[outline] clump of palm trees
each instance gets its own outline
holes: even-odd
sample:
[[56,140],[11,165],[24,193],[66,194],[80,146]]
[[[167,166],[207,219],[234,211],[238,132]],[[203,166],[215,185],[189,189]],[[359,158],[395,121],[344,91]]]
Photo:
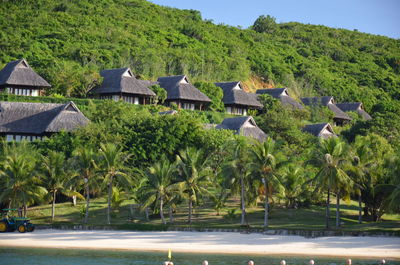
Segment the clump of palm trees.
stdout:
[[173,154],[163,154],[155,163],[143,168],[130,167],[132,158],[122,147],[112,143],[102,143],[96,148],[81,146],[74,150],[68,158],[62,152],[49,150],[43,155],[32,145],[25,142],[8,144],[4,142],[0,158],[0,202],[6,207],[23,207],[25,217],[28,206],[46,201],[52,203],[51,220],[55,220],[57,195],[62,194],[68,197],[85,200],[83,223],[89,223],[90,203],[93,194],[104,192],[107,196],[106,224],[112,224],[113,199],[121,203],[121,191],[136,199],[140,204],[142,210],[151,209],[160,216],[162,224],[167,224],[166,210],[167,208],[171,224],[177,205],[187,204],[187,223],[192,224],[194,209],[205,200],[213,201],[218,214],[229,196],[239,195],[241,215],[240,223],[243,227],[248,225],[246,206],[262,203],[264,210],[263,226],[268,229],[271,201],[284,199],[286,209],[299,207],[301,198],[305,193],[309,197],[326,195],[326,227],[330,228],[330,216],[331,194],[336,196],[336,227],[341,227],[340,208],[340,200],[355,197],[359,202],[359,222],[362,223],[362,214],[371,216],[373,220],[378,220],[385,211],[399,211],[400,182],[398,175],[400,167],[400,155],[391,150],[385,139],[375,135],[357,137],[352,146],[339,138],[334,137],[320,141],[312,151],[295,157],[290,157],[286,146],[268,137],[264,142],[250,141],[239,136],[213,153],[205,153],[205,150],[188,147]]

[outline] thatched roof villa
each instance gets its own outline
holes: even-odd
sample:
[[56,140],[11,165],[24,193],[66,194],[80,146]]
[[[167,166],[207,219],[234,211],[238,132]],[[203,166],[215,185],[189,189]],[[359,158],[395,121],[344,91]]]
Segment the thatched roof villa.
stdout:
[[303,129],[303,131],[311,134],[317,137],[325,139],[332,137],[335,137],[336,135],[333,130],[332,126],[328,123],[322,123],[318,124],[314,124],[306,125]]
[[272,96],[273,98],[278,99],[279,99],[283,106],[292,107],[290,108],[297,109],[304,109],[303,105],[298,102],[289,95],[288,90],[287,88],[274,88],[272,89],[260,89],[256,91],[256,94],[260,95],[264,94],[268,94]]
[[348,102],[344,103],[337,103],[336,106],[339,107],[342,111],[347,112],[351,112],[349,111],[356,112],[365,120],[371,120],[372,118],[364,109],[363,104],[360,102]]
[[304,105],[313,107],[324,106],[328,107],[335,115],[333,119],[336,125],[342,125],[352,120],[353,119],[349,116],[339,108],[336,105],[332,96],[325,96],[321,97],[307,97],[301,98],[302,101]]
[[89,94],[96,98],[105,99],[111,99],[115,101],[123,100],[124,101],[133,104],[141,104],[143,105],[151,103],[151,99],[156,96],[154,92],[145,85],[141,80],[137,80],[133,74],[130,68],[121,68],[117,69],[102,70],[100,74],[103,78],[103,82],[98,86],[97,86],[90,91]]
[[170,104],[175,103],[178,107],[178,108],[194,110],[196,109],[201,110],[205,108],[211,101],[208,97],[191,84],[188,79],[186,75],[180,75],[176,76],[159,77],[157,81],[159,85],[167,91],[167,98],[164,103]]
[[223,82],[215,83],[216,86],[220,87],[223,91],[223,102],[225,106],[227,113],[232,114],[238,115],[242,115],[246,116],[248,111],[249,110],[262,109],[263,105],[257,100],[257,98],[248,93],[243,90],[243,87],[240,81],[234,82]]
[[235,131],[235,135],[236,134],[248,137],[253,138],[259,141],[264,141],[267,137],[267,136],[264,131],[261,130],[257,125],[253,117],[249,116],[240,116],[242,117],[238,117],[228,118],[224,119],[222,123],[217,125],[215,128],[218,129],[222,129],[231,130]]
[[42,89],[51,87],[51,85],[31,68],[25,59],[21,59],[8,63],[0,72],[0,91],[4,91],[10,94],[29,96],[39,96]]
[[25,140],[30,141],[39,140],[46,136],[48,136],[61,131],[71,131],[79,127],[84,126],[90,122],[81,112],[73,102],[62,104],[38,103],[16,102],[0,102],[0,136],[4,136],[7,141],[18,141]]

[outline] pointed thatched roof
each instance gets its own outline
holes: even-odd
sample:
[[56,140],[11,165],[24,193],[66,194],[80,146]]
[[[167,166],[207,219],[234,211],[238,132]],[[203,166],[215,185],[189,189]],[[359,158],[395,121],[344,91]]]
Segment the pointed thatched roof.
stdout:
[[36,73],[29,65],[25,59],[20,60],[12,61],[5,66],[0,72],[0,86],[12,85],[13,86],[41,87],[46,88],[51,86],[48,82]]
[[324,96],[322,97],[307,97],[301,98],[302,101],[304,105],[309,106],[325,106],[329,108],[335,114],[334,119],[348,120],[352,120],[353,119],[349,116],[339,108],[336,105],[332,96]]
[[314,124],[306,125],[303,129],[303,131],[311,134],[317,137],[323,138],[326,139],[333,136],[337,136],[336,135],[333,130],[332,126],[328,123],[321,123],[319,124]]
[[263,94],[268,94],[272,96],[272,97],[280,100],[282,104],[282,105],[291,107],[297,109],[304,109],[303,105],[298,102],[289,95],[288,90],[287,88],[276,88],[272,89],[260,89],[255,92],[260,95]]
[[167,100],[188,100],[202,102],[211,102],[211,100],[204,94],[191,84],[189,82],[188,78],[184,75],[177,76],[159,77],[157,81],[158,81],[159,85],[167,91]]
[[338,103],[336,104],[338,108],[345,112],[351,111],[356,112],[364,119],[366,120],[370,120],[373,118],[365,111],[361,102],[347,102],[345,103]]
[[62,104],[38,103],[14,102],[0,102],[0,133],[19,134],[34,134],[38,135],[48,133],[60,132],[61,130],[70,131],[89,123],[89,121],[80,111],[73,102]]
[[253,138],[259,141],[263,141],[265,140],[267,136],[257,125],[253,117],[249,116],[239,116],[241,117],[228,118],[224,119],[222,123],[217,125],[215,129],[224,129],[231,130],[235,131],[236,134],[244,136]]
[[135,78],[130,69],[131,68],[121,68],[117,69],[102,70],[100,74],[103,78],[103,81],[101,85],[94,88],[89,93],[96,94],[121,94],[119,93],[138,95],[151,96],[155,96],[155,93],[146,86],[141,82]]
[[244,91],[242,85],[240,81],[236,81],[238,82],[223,82],[215,83],[216,86],[220,87],[223,91],[223,103],[226,105],[241,105],[250,107],[258,109],[261,109],[263,106],[255,97]]

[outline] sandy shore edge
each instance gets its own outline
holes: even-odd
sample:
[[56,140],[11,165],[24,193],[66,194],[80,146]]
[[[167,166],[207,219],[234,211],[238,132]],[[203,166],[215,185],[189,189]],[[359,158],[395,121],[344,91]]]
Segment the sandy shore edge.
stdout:
[[298,236],[281,236],[273,235],[214,232],[144,232],[122,231],[76,231],[54,230],[42,230],[24,234],[16,233],[8,233],[0,234],[0,247],[12,247],[80,249],[103,249],[119,251],[148,251],[166,252],[170,248],[173,252],[190,253],[229,254],[286,256],[319,257],[333,257],[375,259],[384,259],[400,260],[400,238],[392,237],[336,237],[306,238]]

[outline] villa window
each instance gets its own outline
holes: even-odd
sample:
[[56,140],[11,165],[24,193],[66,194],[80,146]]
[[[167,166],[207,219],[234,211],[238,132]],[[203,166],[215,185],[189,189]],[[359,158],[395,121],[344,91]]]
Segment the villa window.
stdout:
[[183,109],[191,110],[195,110],[195,104],[191,103],[183,103]]

